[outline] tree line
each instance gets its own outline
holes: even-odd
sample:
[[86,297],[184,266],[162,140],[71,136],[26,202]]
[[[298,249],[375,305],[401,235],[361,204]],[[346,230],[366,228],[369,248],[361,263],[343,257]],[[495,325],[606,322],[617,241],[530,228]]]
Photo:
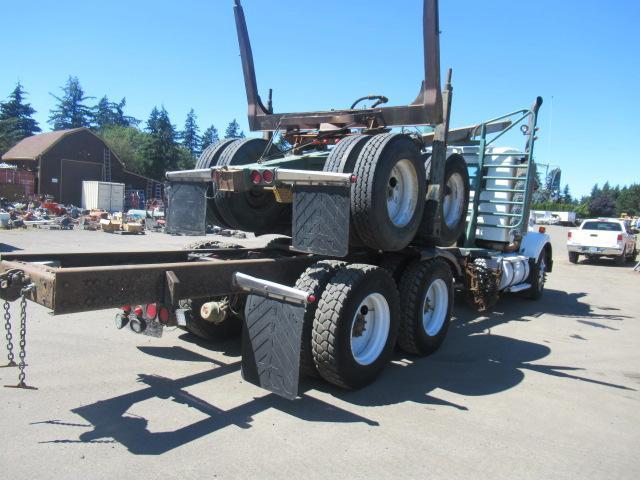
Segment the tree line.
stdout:
[[[49,112],[48,124],[55,130],[86,127],[100,135],[129,170],[161,181],[166,171],[193,167],[201,152],[220,138],[217,128],[212,124],[201,133],[194,108],[190,110],[181,130],[173,124],[164,106],[154,107],[144,125],[140,126],[142,121],[125,114],[126,98],[113,102],[105,95],[94,104],[89,104],[96,98],[86,95],[77,77],[70,76],[61,88],[61,95],[51,94],[57,102]],[[28,95],[19,81],[4,102],[0,102],[0,156],[24,138],[40,133],[41,129],[33,116],[37,111],[25,100]],[[244,138],[244,133],[234,118],[226,127],[223,138]]]
[[548,196],[544,188],[535,198],[531,208],[535,210],[558,211],[575,211],[578,216],[583,218],[590,217],[618,217],[624,214],[635,216],[640,216],[640,184],[634,183],[628,186],[618,186],[612,187],[607,180],[601,188],[597,182],[592,188],[590,194],[577,198],[572,197],[568,183],[557,195]]

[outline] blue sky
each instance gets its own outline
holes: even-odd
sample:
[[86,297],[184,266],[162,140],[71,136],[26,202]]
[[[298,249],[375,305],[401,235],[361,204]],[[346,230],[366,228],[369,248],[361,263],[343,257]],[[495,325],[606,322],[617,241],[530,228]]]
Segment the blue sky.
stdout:
[[[640,181],[635,121],[640,110],[640,28],[640,1],[603,2],[596,0],[540,0],[529,2],[506,0],[440,0],[442,66],[454,68],[453,127],[474,123],[530,104],[537,94],[545,98],[541,114],[537,161],[559,165],[574,194],[586,194],[594,183],[626,184]],[[29,20],[2,23],[0,97],[8,95],[18,80],[24,83],[43,129],[48,130],[47,118],[54,101],[49,92],[57,93],[69,75],[78,76],[87,94],[98,98],[106,94],[113,100],[127,97],[128,113],[145,121],[154,105],[163,104],[180,128],[189,109],[194,107],[202,130],[213,123],[220,131],[235,117],[246,131],[246,102],[232,11],[232,0],[182,1],[139,0],[99,2],[71,0],[21,2],[1,0],[0,18]],[[347,107],[358,96],[374,93],[387,95],[393,104],[406,104],[415,98],[421,77],[421,0],[326,0],[313,2],[244,0],[261,92],[273,87],[276,112]]]

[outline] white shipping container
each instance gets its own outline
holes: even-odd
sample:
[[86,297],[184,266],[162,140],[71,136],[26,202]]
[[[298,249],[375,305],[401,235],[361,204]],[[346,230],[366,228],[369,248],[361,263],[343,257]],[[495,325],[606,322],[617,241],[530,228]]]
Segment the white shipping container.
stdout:
[[82,209],[98,209],[112,212],[123,211],[124,207],[124,189],[125,185],[121,183],[116,183],[96,181],[82,181]]

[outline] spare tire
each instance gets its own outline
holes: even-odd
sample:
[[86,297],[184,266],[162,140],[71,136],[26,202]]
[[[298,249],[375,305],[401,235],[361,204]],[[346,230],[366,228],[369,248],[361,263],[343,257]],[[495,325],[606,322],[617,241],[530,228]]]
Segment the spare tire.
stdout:
[[440,223],[440,234],[438,238],[433,238],[423,232],[432,231],[432,226],[435,221],[437,205],[433,202],[427,202],[420,227],[419,239],[423,242],[432,243],[439,246],[451,246],[463,235],[466,223],[470,190],[468,168],[464,158],[458,154],[452,154],[446,159],[444,178],[444,196],[441,208]]
[[426,190],[426,180],[424,164],[417,146],[406,134],[387,133],[370,137],[361,150],[355,165],[354,172],[357,178],[352,188],[351,207],[351,217],[359,238],[369,248],[385,251],[395,251],[403,249],[414,239],[421,221],[425,202]]
[[[199,157],[195,165],[195,169],[203,169],[216,166],[223,151],[230,146],[234,142],[238,139],[224,139],[211,145],[204,150]],[[212,181],[207,188],[207,221],[212,224],[226,228],[230,228],[223,220],[219,212],[213,199],[215,195],[215,189]]]
[[[222,218],[230,228],[256,233],[256,235],[267,233],[291,234],[291,204],[282,204],[277,202],[272,191],[259,188],[254,188],[246,192],[216,192],[215,199],[215,205]],[[250,138],[235,141],[223,151],[218,162],[218,166],[237,166],[255,163],[265,152],[269,142],[261,138]],[[280,153],[279,149],[275,146],[271,145],[265,155],[271,157]]]

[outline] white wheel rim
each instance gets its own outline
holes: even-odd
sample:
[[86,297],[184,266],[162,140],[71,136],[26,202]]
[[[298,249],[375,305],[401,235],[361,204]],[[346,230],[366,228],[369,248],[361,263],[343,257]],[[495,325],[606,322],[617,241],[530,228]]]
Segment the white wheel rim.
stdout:
[[399,227],[403,227],[411,221],[417,205],[418,195],[418,185],[417,174],[413,164],[410,160],[404,159],[396,163],[391,171],[387,184],[387,208],[390,219],[395,226]]
[[446,194],[443,203],[443,215],[446,225],[451,228],[458,224],[462,216],[464,205],[465,187],[463,177],[458,173],[453,173],[449,178],[446,185]]
[[541,291],[544,287],[545,282],[546,278],[546,264],[544,259],[541,259],[538,273],[539,277],[538,281],[539,283],[539,288]]
[[382,294],[378,293],[372,293],[363,300],[356,311],[351,323],[350,334],[350,342],[352,354],[356,362],[361,365],[369,365],[378,359],[384,348],[388,338],[390,326],[390,311],[388,303]]
[[425,333],[432,337],[437,335],[442,328],[446,319],[447,315],[449,299],[447,285],[445,281],[441,279],[436,279],[431,283],[424,297],[422,313],[423,312],[422,322]]

